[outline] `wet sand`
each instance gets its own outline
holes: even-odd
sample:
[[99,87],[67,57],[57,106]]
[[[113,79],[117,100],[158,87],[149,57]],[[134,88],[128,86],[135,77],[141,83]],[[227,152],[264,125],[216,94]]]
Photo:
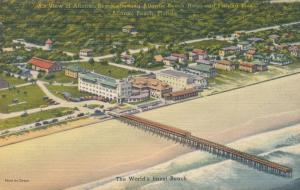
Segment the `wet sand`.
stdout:
[[[168,160],[191,150],[163,139],[125,125],[117,121],[113,120],[98,124],[59,133],[0,148],[0,189],[30,189],[35,190],[60,189],[86,183],[117,174],[148,167]],[[279,128],[299,122],[300,118],[300,75],[292,76],[245,88],[179,104],[139,114],[140,116],[190,131],[197,136],[223,143],[227,143],[246,136]],[[5,179],[16,179],[16,182],[5,181]],[[24,182],[17,181],[20,179],[29,180]]]

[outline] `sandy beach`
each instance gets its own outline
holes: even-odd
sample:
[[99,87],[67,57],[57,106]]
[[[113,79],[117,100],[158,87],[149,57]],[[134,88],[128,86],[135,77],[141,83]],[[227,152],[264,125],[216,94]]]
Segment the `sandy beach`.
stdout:
[[[135,170],[139,170],[166,161],[184,153],[191,151],[191,149],[177,145],[172,142],[127,126],[115,120],[50,135],[0,148],[0,189],[22,189],[43,190],[61,189],[89,182],[114,175]],[[191,131],[194,135],[221,143],[228,143],[241,138],[263,132],[289,126],[300,121],[300,79],[300,74],[237,90],[195,100],[139,114],[139,116],[187,130]]]

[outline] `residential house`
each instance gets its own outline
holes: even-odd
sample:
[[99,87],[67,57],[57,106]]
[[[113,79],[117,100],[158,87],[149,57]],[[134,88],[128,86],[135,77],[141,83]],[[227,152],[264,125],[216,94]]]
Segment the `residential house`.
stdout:
[[199,49],[195,49],[191,52],[189,52],[189,60],[194,62],[195,61],[200,59],[204,60],[202,59],[207,59],[208,57],[208,52],[205,50]]
[[245,34],[245,31],[235,31],[234,34],[235,39],[236,38],[240,38],[241,35]]
[[52,61],[39,58],[35,57],[34,57],[28,61],[29,62],[27,63],[31,65],[33,70],[39,71],[43,71],[47,73],[47,74],[50,73],[63,70],[61,64],[55,61]]
[[173,87],[173,91],[176,91],[184,89],[193,88],[200,89],[198,90],[205,88],[207,85],[207,80],[203,77],[198,76],[194,75],[179,71],[171,70],[165,70],[160,72],[156,74],[157,79],[167,83],[168,84]]
[[263,38],[251,37],[253,38],[249,38],[246,40],[254,44],[255,43],[259,43],[264,41],[264,39]]
[[276,34],[271,34],[273,35],[269,35],[268,37],[275,42],[277,40],[281,37],[280,36]]
[[247,41],[242,41],[238,43],[237,46],[241,51],[246,51],[250,49],[252,45],[252,44]]
[[240,48],[236,46],[229,46],[231,47],[226,47],[221,49],[220,51],[219,49],[219,56],[224,58],[226,56],[234,54],[240,51]]
[[65,69],[65,76],[72,77],[70,78],[75,78],[77,79],[79,75],[79,73],[83,73],[86,71],[78,65],[69,65],[71,66],[67,66]]
[[195,65],[189,65],[186,69],[185,67],[185,71],[191,74],[197,75],[203,77],[208,78],[215,77],[216,75],[216,71],[214,67],[210,65],[206,64],[197,64]]
[[291,64],[292,62],[286,55],[282,54],[276,54],[274,53],[270,55],[270,64],[283,66],[286,65]]
[[122,27],[122,32],[127,33],[128,33],[132,34],[137,32],[137,31],[135,27],[131,25],[127,25]]
[[132,86],[128,79],[126,79],[120,80],[103,75],[91,72],[87,73],[79,73],[78,80],[78,87],[79,91],[87,92],[106,99],[107,100],[112,101],[110,100],[115,100],[120,103],[127,101],[130,96],[131,96],[132,92]]
[[178,58],[173,56],[167,56],[169,57],[165,57],[163,61],[164,64],[168,66],[172,66],[174,64],[178,63]]
[[255,48],[251,48],[253,49],[249,49],[246,53],[245,51],[245,54],[244,54],[247,60],[253,60],[253,58],[256,52],[256,49]]
[[164,59],[162,55],[155,55],[153,59],[156,61],[154,62],[163,62]]
[[130,65],[134,64],[135,60],[136,59],[132,56],[127,54],[122,54],[121,57],[121,61],[126,64]]
[[241,61],[239,65],[239,70],[252,73],[257,72],[257,65],[249,62],[245,62]]
[[151,96],[159,98],[162,98],[164,95],[165,94],[172,92],[172,87],[166,83],[161,81],[160,80],[148,77],[136,77],[131,81],[133,89],[136,90],[145,91],[145,90],[149,91]]
[[179,63],[183,63],[187,62],[187,57],[183,54],[173,53],[170,55],[177,58]]
[[253,57],[253,61],[261,62],[265,64],[269,64],[270,63],[270,59],[267,55],[259,54],[255,54]]
[[215,68],[218,69],[228,71],[232,71],[236,69],[236,65],[230,61],[226,60],[219,60],[221,61],[217,61],[214,65]]
[[256,60],[255,59],[252,63],[256,65],[256,68],[258,72],[268,71],[266,70],[268,70],[268,66],[267,63]]
[[291,55],[292,56],[296,57],[300,57],[300,48],[297,46],[290,46],[289,49],[288,49]]
[[92,57],[93,55],[93,50],[91,49],[82,49],[81,51],[80,49],[79,56],[88,57]]

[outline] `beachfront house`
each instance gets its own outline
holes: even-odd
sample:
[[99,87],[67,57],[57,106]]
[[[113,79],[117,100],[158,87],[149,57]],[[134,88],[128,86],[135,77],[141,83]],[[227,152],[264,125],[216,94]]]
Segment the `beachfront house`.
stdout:
[[274,53],[270,55],[270,64],[284,66],[284,65],[288,65],[292,63],[292,62],[287,56],[283,54],[278,54]]
[[290,55],[296,57],[300,57],[300,48],[297,46],[290,46],[288,49],[290,53]]
[[239,70],[246,72],[248,72],[252,73],[257,72],[257,65],[250,62],[242,62],[244,61],[240,62],[239,66]]
[[215,68],[221,70],[228,71],[232,71],[236,69],[236,65],[230,61],[226,60],[219,60],[221,61],[217,61],[214,65]]
[[215,68],[211,65],[207,64],[192,64],[194,65],[190,65],[187,67],[185,69],[186,72],[192,74],[207,78],[211,78],[216,76],[216,72]]

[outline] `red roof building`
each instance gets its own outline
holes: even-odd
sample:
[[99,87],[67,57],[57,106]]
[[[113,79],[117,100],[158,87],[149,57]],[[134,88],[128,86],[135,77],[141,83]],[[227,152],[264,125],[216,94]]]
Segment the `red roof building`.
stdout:
[[204,55],[208,54],[206,50],[198,49],[194,49],[192,52],[198,55]]
[[48,44],[52,45],[53,43],[54,42],[50,39],[49,38],[46,42],[46,44]]
[[46,71],[44,72],[49,73],[59,71],[62,69],[61,65],[57,62],[43,59],[35,57],[33,57],[33,58],[29,60],[28,64],[32,65],[32,69],[39,71]]

